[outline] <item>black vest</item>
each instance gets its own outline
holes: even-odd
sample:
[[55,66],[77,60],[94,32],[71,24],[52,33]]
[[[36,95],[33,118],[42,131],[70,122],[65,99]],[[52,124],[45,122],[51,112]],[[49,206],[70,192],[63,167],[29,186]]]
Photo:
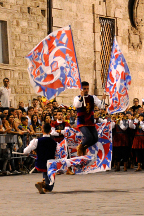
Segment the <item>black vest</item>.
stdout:
[[35,162],[35,167],[38,168],[39,171],[46,172],[47,170],[47,165],[46,167],[47,161],[47,160],[51,159],[55,159],[55,155],[57,143],[51,138],[49,137],[43,137],[38,139],[38,143],[36,151],[37,151],[37,158]]

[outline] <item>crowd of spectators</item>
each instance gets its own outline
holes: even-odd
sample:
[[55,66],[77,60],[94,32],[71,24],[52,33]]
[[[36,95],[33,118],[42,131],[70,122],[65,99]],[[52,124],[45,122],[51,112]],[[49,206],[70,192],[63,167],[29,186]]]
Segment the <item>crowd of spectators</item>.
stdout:
[[[0,150],[0,173],[4,175],[9,175],[14,174],[25,173],[29,172],[34,164],[34,160],[33,156],[37,153],[32,151],[32,156],[26,157],[19,157],[19,154],[12,154],[13,150],[15,152],[22,153],[24,148],[28,145],[31,139],[42,136],[42,126],[44,123],[48,123],[52,126],[55,121],[59,118],[59,114],[61,114],[61,118],[62,122],[66,122],[69,127],[76,127],[76,110],[71,107],[67,107],[63,105],[58,105],[57,101],[55,100],[45,103],[43,102],[41,97],[39,95],[37,98],[33,98],[31,105],[25,107],[23,101],[20,101],[17,108],[11,107],[0,107],[0,137],[5,134],[10,135],[17,135],[17,142],[13,143],[1,143]],[[63,137],[63,135],[59,134],[55,128],[51,127],[53,128],[52,132],[53,138]],[[65,130],[65,124],[63,128]]]
[[[0,143],[0,175],[7,175],[23,173],[28,173],[34,166],[34,155],[36,155],[36,152],[32,152],[32,154],[28,157],[23,156],[19,157],[19,154],[12,154],[13,150],[15,152],[22,153],[24,148],[29,144],[30,140],[36,137],[40,137],[42,134],[42,125],[45,123],[50,123],[52,128],[51,134],[55,140],[59,142],[63,139],[64,135],[64,130],[68,127],[77,128],[77,114],[76,109],[72,106],[68,107],[64,105],[59,105],[55,99],[52,101],[43,102],[42,97],[38,96],[37,98],[33,98],[32,103],[25,107],[23,101],[20,101],[17,108],[11,107],[4,107],[0,106],[0,137],[5,134],[10,135],[17,135],[17,142],[9,143]],[[105,109],[101,109],[101,110],[97,107],[94,108],[94,119],[95,123],[101,123],[111,121],[113,130],[113,161],[112,165],[115,166],[115,171],[120,171],[120,163],[123,162],[124,164],[124,171],[127,171],[128,166],[132,168],[138,163],[138,167],[137,170],[140,171],[144,166],[144,131],[143,133],[144,128],[143,124],[144,120],[144,111],[143,106],[139,105],[139,101],[138,98],[134,98],[134,105],[126,110],[125,112],[112,115],[109,115],[107,112],[108,104],[105,105]],[[135,144],[136,141],[139,144]]]

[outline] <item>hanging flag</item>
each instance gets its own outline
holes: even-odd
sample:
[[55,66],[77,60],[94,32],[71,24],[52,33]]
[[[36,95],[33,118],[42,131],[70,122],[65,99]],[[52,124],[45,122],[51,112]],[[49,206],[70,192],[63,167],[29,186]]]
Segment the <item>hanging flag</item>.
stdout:
[[125,59],[120,49],[115,36],[114,40],[113,45],[110,62],[108,73],[107,81],[106,86],[106,92],[108,92],[110,97],[110,105],[108,108],[108,113],[113,114],[113,113],[124,112],[128,106],[129,105],[129,101],[128,90],[131,83],[131,77],[129,69]]
[[31,83],[36,93],[40,95],[45,96],[49,101],[57,96],[63,91],[69,88],[81,88],[81,82],[80,77],[77,60],[75,51],[73,38],[71,28],[71,26],[68,26],[51,33],[38,44],[26,57],[29,63],[28,71]]

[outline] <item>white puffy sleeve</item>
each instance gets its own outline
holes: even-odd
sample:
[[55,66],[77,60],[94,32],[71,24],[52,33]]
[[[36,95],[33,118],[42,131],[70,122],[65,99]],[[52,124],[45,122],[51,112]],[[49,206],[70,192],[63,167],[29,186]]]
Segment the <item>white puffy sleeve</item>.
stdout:
[[100,109],[102,108],[102,101],[98,99],[98,97],[94,95],[93,96],[94,100],[94,104]]
[[39,139],[34,139],[30,141],[29,145],[25,148],[23,152],[25,153],[23,154],[28,154],[33,150],[37,148],[38,140]]
[[129,120],[129,128],[134,129],[136,129],[136,125],[134,124],[132,120]]
[[123,120],[120,120],[120,128],[125,131],[128,127],[128,125],[125,126],[123,123]]
[[74,99],[74,101],[73,106],[77,108],[78,108],[82,107],[83,101],[83,97],[76,96]]

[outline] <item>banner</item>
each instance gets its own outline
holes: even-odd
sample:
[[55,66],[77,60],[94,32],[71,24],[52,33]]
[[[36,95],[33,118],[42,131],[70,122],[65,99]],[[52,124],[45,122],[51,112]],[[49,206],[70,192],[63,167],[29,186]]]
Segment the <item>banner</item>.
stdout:
[[42,96],[45,96],[49,101],[57,96],[63,91],[69,88],[81,88],[81,84],[80,77],[77,60],[74,45],[71,28],[72,27],[68,26],[51,33],[38,44],[26,57],[29,63],[28,71],[31,83],[36,93]]
[[[54,160],[48,160],[47,165],[47,171],[51,184],[53,184],[55,179],[55,173],[58,172],[64,173],[67,171],[68,167],[73,167],[75,174],[81,174],[94,173],[96,172],[109,170],[111,169],[112,149],[112,131],[111,122],[107,122],[109,123],[104,123],[96,124],[96,126],[98,133],[99,139],[97,143],[87,149],[87,155],[78,157],[76,148],[83,138],[83,136],[80,131],[71,128],[67,130],[65,134],[65,138],[57,147],[57,158]],[[67,148],[68,148],[70,159],[66,159],[67,152]],[[62,153],[65,157],[61,158],[59,157],[61,151]],[[65,147],[63,146],[65,141]]]
[[120,112],[124,112],[128,106],[129,105],[129,101],[128,90],[131,83],[131,77],[129,69],[125,59],[120,49],[115,36],[114,40],[113,45],[110,62],[110,66],[109,67],[107,80],[106,87],[106,92],[108,92],[110,97],[110,105],[108,108],[108,113],[112,114]]

